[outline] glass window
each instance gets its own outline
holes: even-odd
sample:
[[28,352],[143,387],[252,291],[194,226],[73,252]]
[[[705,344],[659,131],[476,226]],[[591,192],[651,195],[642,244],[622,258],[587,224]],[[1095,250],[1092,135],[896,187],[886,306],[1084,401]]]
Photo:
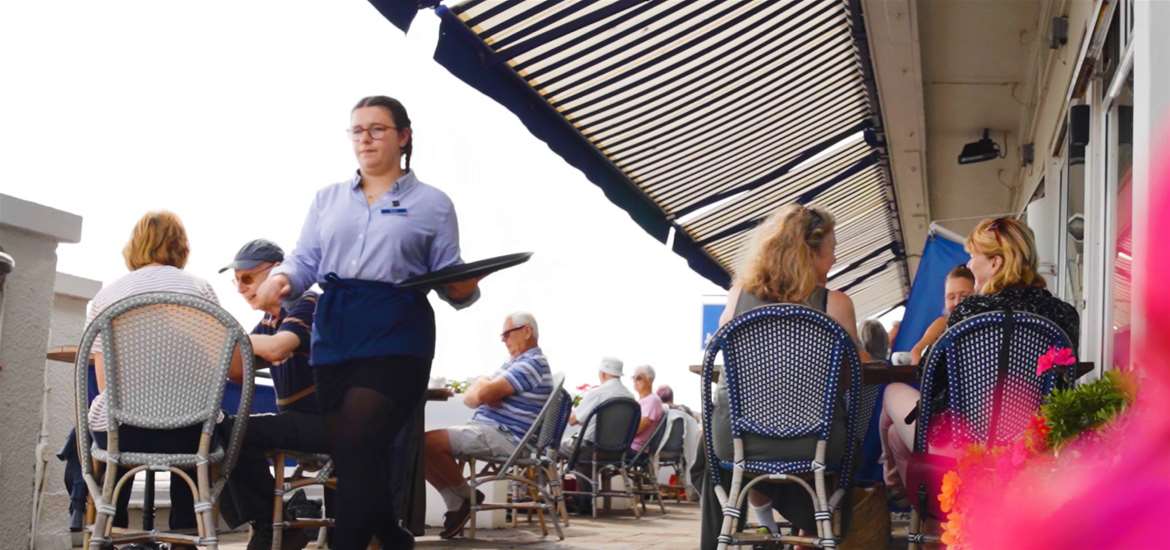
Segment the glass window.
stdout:
[[1113,173],[1109,175],[1113,203],[1110,210],[1113,217],[1111,243],[1113,252],[1111,280],[1111,303],[1109,307],[1111,313],[1112,361],[1113,368],[1127,368],[1130,364],[1131,291],[1133,254],[1132,237],[1132,154],[1133,132],[1133,91],[1132,74],[1130,72],[1115,103],[1116,107],[1109,112],[1110,140],[1108,154],[1114,157],[1107,165]]

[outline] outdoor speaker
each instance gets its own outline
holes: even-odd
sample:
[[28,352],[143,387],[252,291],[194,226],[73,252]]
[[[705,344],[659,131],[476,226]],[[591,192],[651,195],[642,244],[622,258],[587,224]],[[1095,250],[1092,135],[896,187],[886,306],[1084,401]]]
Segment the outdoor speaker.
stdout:
[[1069,108],[1069,117],[1068,124],[1070,145],[1083,147],[1089,144],[1090,138],[1090,106],[1086,105],[1074,105]]

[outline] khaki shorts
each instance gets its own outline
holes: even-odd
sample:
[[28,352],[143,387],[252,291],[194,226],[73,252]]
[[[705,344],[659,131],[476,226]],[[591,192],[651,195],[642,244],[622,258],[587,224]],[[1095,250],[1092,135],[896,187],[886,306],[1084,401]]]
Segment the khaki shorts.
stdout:
[[516,449],[516,443],[510,431],[505,427],[492,423],[474,421],[468,424],[451,426],[446,428],[453,455],[457,458],[468,458],[507,457]]

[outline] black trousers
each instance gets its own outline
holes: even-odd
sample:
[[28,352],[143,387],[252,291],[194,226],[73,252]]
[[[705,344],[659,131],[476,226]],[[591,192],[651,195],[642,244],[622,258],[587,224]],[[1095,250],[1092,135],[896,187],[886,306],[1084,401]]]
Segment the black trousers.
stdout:
[[[324,417],[320,415],[296,411],[285,411],[275,414],[253,415],[249,417],[244,442],[236,465],[227,483],[221,499],[221,513],[230,526],[234,528],[248,522],[267,524],[272,522],[274,479],[269,467],[267,452],[274,449],[280,449],[310,453],[329,453],[330,449]],[[235,418],[227,418],[220,424],[225,439],[232,428]],[[332,509],[332,490],[326,490],[326,510]]]
[[[125,425],[119,427],[119,447],[121,451],[130,451],[181,454],[194,453],[198,448],[202,425],[197,425],[171,430],[151,430]],[[169,516],[169,526],[170,530],[195,529],[197,525],[193,509],[194,499],[191,489],[179,475],[171,474],[171,481],[169,490],[171,509]],[[132,485],[126,483],[118,496],[113,526],[124,528],[128,527],[128,507]],[[93,432],[94,439],[100,448],[105,449],[107,444],[107,432]],[[128,469],[120,466],[116,475],[122,476]]]
[[399,540],[401,535],[394,503],[402,493],[404,467],[411,461],[390,451],[409,429],[425,393],[431,366],[431,359],[403,356],[355,360],[335,365],[319,366],[314,369],[318,399],[326,416],[327,428],[338,479],[336,518],[333,545],[339,550],[363,550],[374,534],[384,541]]

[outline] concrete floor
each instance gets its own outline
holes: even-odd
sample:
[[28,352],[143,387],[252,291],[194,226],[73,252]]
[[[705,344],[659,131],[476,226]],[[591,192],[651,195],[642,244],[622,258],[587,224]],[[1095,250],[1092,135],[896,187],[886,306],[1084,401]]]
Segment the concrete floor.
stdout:
[[[697,548],[699,539],[699,505],[695,503],[667,503],[667,514],[663,515],[651,506],[639,521],[631,512],[612,512],[597,519],[574,516],[570,517],[570,526],[565,529],[565,540],[558,542],[550,526],[549,538],[541,538],[538,524],[527,525],[522,521],[518,529],[478,530],[476,540],[461,539],[443,540],[437,536],[437,530],[428,530],[429,535],[416,540],[416,547],[421,549],[444,548],[475,549],[519,548],[530,549],[622,549],[665,548],[678,549]],[[233,533],[222,536],[220,548],[227,550],[242,550],[246,547],[247,533]],[[314,543],[307,548],[315,548]]]

